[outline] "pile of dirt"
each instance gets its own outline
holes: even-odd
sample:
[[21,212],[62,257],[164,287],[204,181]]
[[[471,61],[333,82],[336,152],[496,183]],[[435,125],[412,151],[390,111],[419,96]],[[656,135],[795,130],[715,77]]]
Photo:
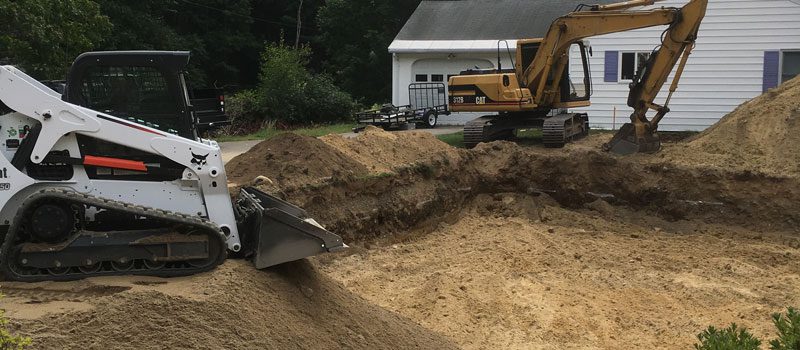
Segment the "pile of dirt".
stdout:
[[432,134],[425,132],[389,132],[373,126],[369,126],[355,138],[349,138],[333,134],[324,136],[320,139],[333,148],[357,161],[366,167],[370,172],[377,173],[392,172],[395,168],[435,157],[456,157],[458,153],[456,149],[439,140]]
[[590,209],[566,210],[545,196],[528,196],[514,192],[477,196],[451,223],[441,222],[434,231],[409,234],[415,238],[376,243],[352,255],[329,261],[321,270],[368,300],[417,321],[425,327],[450,337],[465,349],[509,348],[596,348],[619,349],[691,348],[697,334],[710,325],[724,327],[734,321],[765,340],[775,337],[770,314],[800,303],[800,296],[795,292],[800,286],[800,241],[795,233],[776,231],[757,232],[735,226],[708,224],[700,220],[669,221],[595,200]]
[[668,160],[677,164],[705,165],[724,168],[745,169],[770,174],[796,176],[800,174],[800,76],[745,103],[723,118],[717,123],[686,143],[666,149],[665,155]]
[[[82,282],[29,284],[3,284],[3,292],[8,296],[1,302],[21,333],[32,336],[35,349],[241,349],[412,349],[455,349],[451,342],[405,318],[369,303],[320,272],[308,261],[287,264],[267,271],[258,271],[245,261],[229,261],[212,272],[185,278],[165,279],[142,277],[97,278]],[[73,304],[72,312],[58,312],[66,304]]]
[[710,324],[721,325],[736,321],[767,337],[770,313],[800,304],[798,258],[800,254],[800,177],[771,176],[765,169],[781,174],[798,171],[795,114],[800,87],[800,77],[741,107],[716,126],[690,142],[672,147],[658,161],[616,156],[576,144],[559,151],[504,142],[482,144],[472,150],[455,150],[427,133],[407,132],[394,134],[371,128],[352,140],[332,135],[319,139],[286,133],[264,142],[226,164],[230,181],[247,185],[260,175],[271,179],[282,197],[295,203],[354,248],[258,272],[245,262],[231,260],[210,273],[168,280],[144,277],[99,278],[72,283],[3,284],[1,307],[7,309],[16,329],[33,337],[37,348],[453,348],[451,340],[466,348],[587,347],[624,348],[690,347],[695,335]]
[[316,138],[289,133],[283,133],[256,145],[249,151],[234,158],[226,164],[229,181],[241,185],[250,184],[256,177],[265,176],[275,182],[280,187],[314,183],[328,178],[343,178],[367,174],[367,169],[362,165]]

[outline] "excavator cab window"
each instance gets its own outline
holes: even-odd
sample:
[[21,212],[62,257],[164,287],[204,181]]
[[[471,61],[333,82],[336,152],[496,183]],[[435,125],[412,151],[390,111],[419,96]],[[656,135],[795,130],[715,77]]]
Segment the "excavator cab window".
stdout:
[[520,45],[521,47],[521,61],[518,65],[521,67],[529,67],[535,58],[539,48],[541,44],[540,42],[529,43]]
[[560,90],[562,102],[585,101],[589,99],[591,92],[591,79],[588,62],[587,48],[581,41],[571,46],[569,52],[571,58],[580,58],[581,66],[574,65],[574,61],[568,62],[565,66],[560,85],[561,91]]

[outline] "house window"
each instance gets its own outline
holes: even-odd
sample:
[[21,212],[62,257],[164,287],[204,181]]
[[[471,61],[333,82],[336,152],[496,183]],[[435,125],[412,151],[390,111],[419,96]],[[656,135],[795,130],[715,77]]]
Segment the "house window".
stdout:
[[444,80],[444,76],[441,74],[435,74],[431,75],[431,81],[434,82],[443,82]]
[[428,80],[428,76],[425,74],[417,74],[415,78],[415,81],[418,82],[427,82]]
[[619,81],[632,81],[637,73],[646,63],[650,55],[650,52],[624,52],[621,54],[620,67],[619,73],[620,71]]
[[781,70],[781,82],[785,82],[792,79],[796,76],[800,75],[800,50],[796,51],[782,51]]

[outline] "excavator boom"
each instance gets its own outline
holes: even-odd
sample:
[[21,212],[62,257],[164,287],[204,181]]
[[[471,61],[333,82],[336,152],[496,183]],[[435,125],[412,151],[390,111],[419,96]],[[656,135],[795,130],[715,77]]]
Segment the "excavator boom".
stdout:
[[[657,106],[654,100],[678,62],[680,66],[670,92],[674,91],[695,41],[700,24],[705,14],[708,0],[690,0],[682,8],[666,7],[643,10],[629,10],[636,7],[654,4],[660,0],[636,0],[604,5],[579,6],[578,10],[554,20],[543,38],[519,40],[517,44],[517,60],[513,74],[503,71],[476,72],[468,71],[450,79],[451,107],[452,111],[498,111],[500,115],[483,117],[467,124],[464,135],[477,136],[465,141],[470,145],[490,139],[485,135],[505,135],[508,130],[537,123],[544,125],[545,145],[562,145],[574,137],[584,135],[589,127],[580,125],[585,117],[559,115],[565,124],[554,125],[548,114],[552,109],[584,107],[589,106],[590,79],[584,74],[585,98],[575,91],[569,72],[570,48],[579,44],[585,73],[589,73],[583,39],[595,36],[657,26],[668,26],[662,35],[661,42],[632,84],[628,104],[635,110],[631,117],[632,123],[628,125],[604,148],[618,153],[653,152],[661,148],[656,133],[658,123],[669,110],[666,106]],[[655,117],[647,119],[646,114],[651,108],[657,112]]]

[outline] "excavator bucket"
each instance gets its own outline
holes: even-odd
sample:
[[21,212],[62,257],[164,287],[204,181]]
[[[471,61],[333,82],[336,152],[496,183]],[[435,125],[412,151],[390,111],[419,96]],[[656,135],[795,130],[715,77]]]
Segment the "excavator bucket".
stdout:
[[643,137],[637,137],[635,126],[630,123],[625,123],[609,142],[603,145],[603,149],[616,154],[625,155],[636,153],[653,153],[658,152],[661,148],[661,143],[657,133],[647,134]]
[[236,211],[240,218],[239,230],[242,238],[245,256],[251,258],[257,269],[261,269],[283,263],[297,260],[327,252],[339,251],[347,247],[339,236],[328,231],[308,216],[304,210],[278,198],[251,187],[241,189],[236,206]]

